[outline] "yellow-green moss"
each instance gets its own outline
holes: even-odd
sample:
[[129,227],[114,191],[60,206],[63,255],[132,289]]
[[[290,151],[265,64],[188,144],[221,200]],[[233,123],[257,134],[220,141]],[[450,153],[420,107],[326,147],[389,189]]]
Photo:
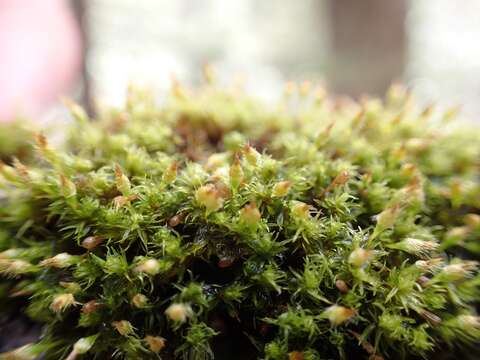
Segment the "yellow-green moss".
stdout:
[[124,108],[105,111],[98,120],[90,122],[79,106],[72,109],[77,122],[66,150],[54,149],[45,137],[38,135],[36,165],[3,166],[0,196],[0,271],[2,275],[2,304],[28,299],[25,312],[33,319],[46,325],[39,343],[21,350],[30,354],[44,353],[45,360],[72,357],[141,359],[155,358],[206,359],[221,353],[222,344],[228,344],[231,358],[306,359],[428,356],[439,347],[469,344],[480,338],[480,321],[471,305],[479,299],[477,263],[457,257],[459,253],[478,254],[480,229],[479,130],[451,125],[449,113],[418,109],[409,93],[394,86],[384,101],[373,99],[357,102],[327,98],[323,92],[288,92],[276,108],[267,107],[239,93],[221,91],[210,85],[192,94],[177,84],[166,102],[157,106],[145,92],[131,92]]

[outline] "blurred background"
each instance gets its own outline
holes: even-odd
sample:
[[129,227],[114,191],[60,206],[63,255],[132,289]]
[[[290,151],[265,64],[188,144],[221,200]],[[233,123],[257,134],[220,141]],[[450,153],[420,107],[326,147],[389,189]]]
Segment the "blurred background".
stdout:
[[284,81],[309,79],[321,82],[332,92],[357,97],[363,94],[382,95],[392,81],[401,81],[407,84],[424,104],[439,103],[443,106],[462,105],[462,117],[474,121],[480,117],[480,1],[415,0],[298,0],[240,0],[236,1],[208,0],[0,0],[0,122],[20,114],[44,118],[60,118],[62,114],[58,105],[61,95],[69,95],[84,104],[92,113],[97,105],[122,103],[129,82],[152,88],[160,94],[169,88],[172,74],[184,83],[194,85],[200,82],[202,64],[209,63],[215,67],[221,82],[230,83],[241,77],[248,92],[269,101],[274,100],[282,93]]

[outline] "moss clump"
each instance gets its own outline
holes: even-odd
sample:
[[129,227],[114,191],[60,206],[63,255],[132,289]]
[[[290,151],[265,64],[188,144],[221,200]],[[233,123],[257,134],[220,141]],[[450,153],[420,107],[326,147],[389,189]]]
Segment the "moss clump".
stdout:
[[40,340],[6,356],[20,353],[29,359],[42,352],[45,359],[75,358],[178,359],[246,359],[407,358],[430,355],[441,347],[465,347],[480,339],[480,320],[474,308],[480,282],[475,261],[460,258],[460,254],[476,256],[480,231],[479,131],[459,128],[450,125],[451,111],[441,114],[430,109],[418,110],[409,94],[394,86],[383,102],[375,98],[359,102],[329,99],[321,92],[309,91],[307,84],[297,93],[290,88],[276,109],[267,108],[240,94],[219,91],[210,84],[192,95],[177,84],[164,104],[159,108],[145,92],[130,92],[125,108],[108,110],[92,123],[78,106],[71,109],[77,121],[66,151],[54,149],[43,135],[36,136],[38,160],[34,166],[2,166],[0,209],[0,260],[2,305],[23,306],[29,317],[46,325]]

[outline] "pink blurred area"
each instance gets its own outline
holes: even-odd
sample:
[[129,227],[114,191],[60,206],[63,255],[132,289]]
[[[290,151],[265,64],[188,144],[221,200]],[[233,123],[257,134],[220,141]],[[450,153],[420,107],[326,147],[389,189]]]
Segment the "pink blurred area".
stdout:
[[60,97],[70,90],[75,83],[81,66],[81,56],[82,52],[81,35],[76,21],[67,1],[61,0],[0,0],[0,122],[9,121],[20,115],[33,117],[38,116]]

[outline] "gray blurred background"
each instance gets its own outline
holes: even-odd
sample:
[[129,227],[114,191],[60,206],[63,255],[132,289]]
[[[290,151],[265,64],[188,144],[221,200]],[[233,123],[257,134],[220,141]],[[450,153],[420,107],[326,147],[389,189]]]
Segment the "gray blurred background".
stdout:
[[445,105],[462,104],[464,117],[475,118],[480,114],[480,0],[424,0],[420,1],[394,0],[305,0],[301,1],[279,0],[245,0],[235,1],[213,0],[163,0],[149,1],[127,0],[89,0],[84,3],[85,18],[83,23],[88,36],[87,65],[90,92],[102,102],[119,104],[124,96],[126,86],[130,80],[162,91],[168,87],[172,72],[185,83],[198,83],[202,64],[208,62],[215,66],[221,79],[230,80],[238,73],[245,78],[248,90],[254,94],[269,99],[275,98],[286,80],[316,79],[324,83],[334,92],[356,96],[365,93],[380,95],[393,80],[403,80],[425,102],[439,102]]
[[86,41],[82,97],[84,102],[93,106],[92,97],[98,103],[118,104],[123,100],[127,83],[134,82],[161,91],[168,89],[172,73],[182,81],[194,85],[200,81],[202,64],[207,62],[214,65],[221,79],[226,82],[240,75],[245,79],[248,91],[267,100],[275,99],[281,91],[283,83],[288,80],[314,79],[324,83],[332,92],[357,96],[366,93],[380,96],[392,81],[399,80],[405,82],[426,103],[440,103],[445,106],[461,104],[463,117],[471,120],[480,119],[480,0],[474,0],[410,0],[301,0],[240,0],[236,1],[214,0],[98,0],[74,1],[77,14],[82,20],[82,28]]

